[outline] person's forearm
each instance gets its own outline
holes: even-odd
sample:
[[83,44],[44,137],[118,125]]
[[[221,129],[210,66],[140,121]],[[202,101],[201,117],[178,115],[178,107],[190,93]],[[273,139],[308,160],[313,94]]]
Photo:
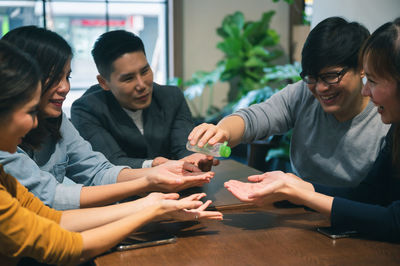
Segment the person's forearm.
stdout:
[[289,200],[296,204],[300,204],[308,207],[329,217],[331,216],[332,205],[333,201],[333,197],[322,194],[305,189],[301,188],[297,188],[294,193],[290,196]]
[[233,147],[239,144],[241,141],[244,134],[245,128],[245,124],[243,119],[239,116],[230,116],[221,120],[216,126],[228,132],[229,136],[229,146]]
[[96,186],[90,186],[82,187],[80,199],[80,207],[83,208],[103,206],[124,199],[133,195],[137,195],[146,191],[148,187],[148,182],[146,178],[139,178],[129,181],[106,185]]
[[117,182],[124,182],[137,179],[146,176],[149,169],[147,168],[130,169],[126,168],[121,171],[117,177]]
[[145,208],[138,212],[116,221],[109,224],[105,225],[89,230],[85,231],[81,233],[83,240],[83,249],[81,257],[82,262],[87,260],[108,250],[117,244],[133,232],[159,215],[159,209],[156,205],[151,207]]
[[62,212],[62,216],[60,222],[60,226],[70,231],[79,232],[107,224],[120,219],[129,215],[137,212],[147,207],[146,202],[143,198],[137,200],[120,204],[113,205],[101,207],[80,209],[68,210]]

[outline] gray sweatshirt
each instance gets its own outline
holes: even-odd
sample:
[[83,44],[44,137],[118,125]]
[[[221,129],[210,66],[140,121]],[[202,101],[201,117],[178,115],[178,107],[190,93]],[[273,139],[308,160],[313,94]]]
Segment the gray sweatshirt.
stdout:
[[339,186],[357,186],[366,175],[372,167],[384,143],[384,138],[390,126],[383,123],[372,102],[359,114],[350,121],[340,122],[331,114],[325,113],[317,99],[312,94],[304,82],[300,81],[286,87],[262,103],[253,105],[248,108],[242,109],[233,114],[242,117],[245,122],[245,131],[242,142],[248,142],[263,139],[275,134],[285,134],[288,130],[293,129],[290,151],[291,162],[294,173],[308,181],[326,185]]

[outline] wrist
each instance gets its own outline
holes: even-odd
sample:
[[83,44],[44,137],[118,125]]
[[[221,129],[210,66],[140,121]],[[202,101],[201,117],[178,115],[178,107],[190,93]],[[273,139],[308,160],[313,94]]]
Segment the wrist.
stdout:
[[160,201],[155,202],[153,206],[155,214],[155,218],[158,219],[162,219],[164,215],[165,217],[166,211],[166,210],[163,205],[163,200],[158,200]]
[[306,198],[309,191],[301,187],[293,185],[294,184],[288,184],[286,189],[284,190],[287,200],[295,204],[302,205],[304,205],[305,200],[306,201],[305,197]]

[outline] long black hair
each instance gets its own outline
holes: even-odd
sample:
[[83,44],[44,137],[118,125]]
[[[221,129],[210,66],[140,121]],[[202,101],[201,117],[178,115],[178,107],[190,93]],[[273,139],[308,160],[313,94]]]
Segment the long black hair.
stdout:
[[[365,43],[360,53],[360,61],[367,60],[370,71],[377,76],[387,79],[391,79],[397,81],[397,96],[400,101],[400,17],[391,22],[388,22],[377,29]],[[394,124],[392,151],[392,162],[396,170],[396,175],[400,177],[400,121]]]
[[16,109],[28,102],[32,99],[40,83],[40,70],[35,61],[28,55],[5,41],[0,40],[0,119],[1,123],[5,123],[11,113]]
[[[72,57],[72,49],[68,43],[60,36],[56,33],[46,29],[33,26],[25,26],[9,31],[2,39],[16,46],[33,57],[37,62],[42,73],[41,79],[42,87],[42,95],[50,89],[60,82],[65,65]],[[55,118],[45,118],[45,116],[39,109],[38,118],[38,127],[27,134],[20,146],[24,149],[38,149],[46,137],[50,136],[56,140],[58,140],[62,137],[59,130],[61,125],[62,116]]]

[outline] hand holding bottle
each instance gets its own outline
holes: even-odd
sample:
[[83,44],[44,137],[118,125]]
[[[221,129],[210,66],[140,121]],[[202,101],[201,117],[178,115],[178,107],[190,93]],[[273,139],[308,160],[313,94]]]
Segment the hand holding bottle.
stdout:
[[231,150],[229,146],[227,146],[227,140],[223,143],[217,143],[214,145],[205,144],[202,148],[196,145],[193,145],[188,141],[186,145],[186,148],[191,151],[208,155],[216,157],[229,157],[231,153]]
[[218,126],[211,124],[204,123],[200,125],[195,127],[190,134],[189,133],[188,139],[191,145],[196,145],[201,148],[202,147],[206,144],[213,145],[220,142],[229,141],[229,132],[223,129]]

